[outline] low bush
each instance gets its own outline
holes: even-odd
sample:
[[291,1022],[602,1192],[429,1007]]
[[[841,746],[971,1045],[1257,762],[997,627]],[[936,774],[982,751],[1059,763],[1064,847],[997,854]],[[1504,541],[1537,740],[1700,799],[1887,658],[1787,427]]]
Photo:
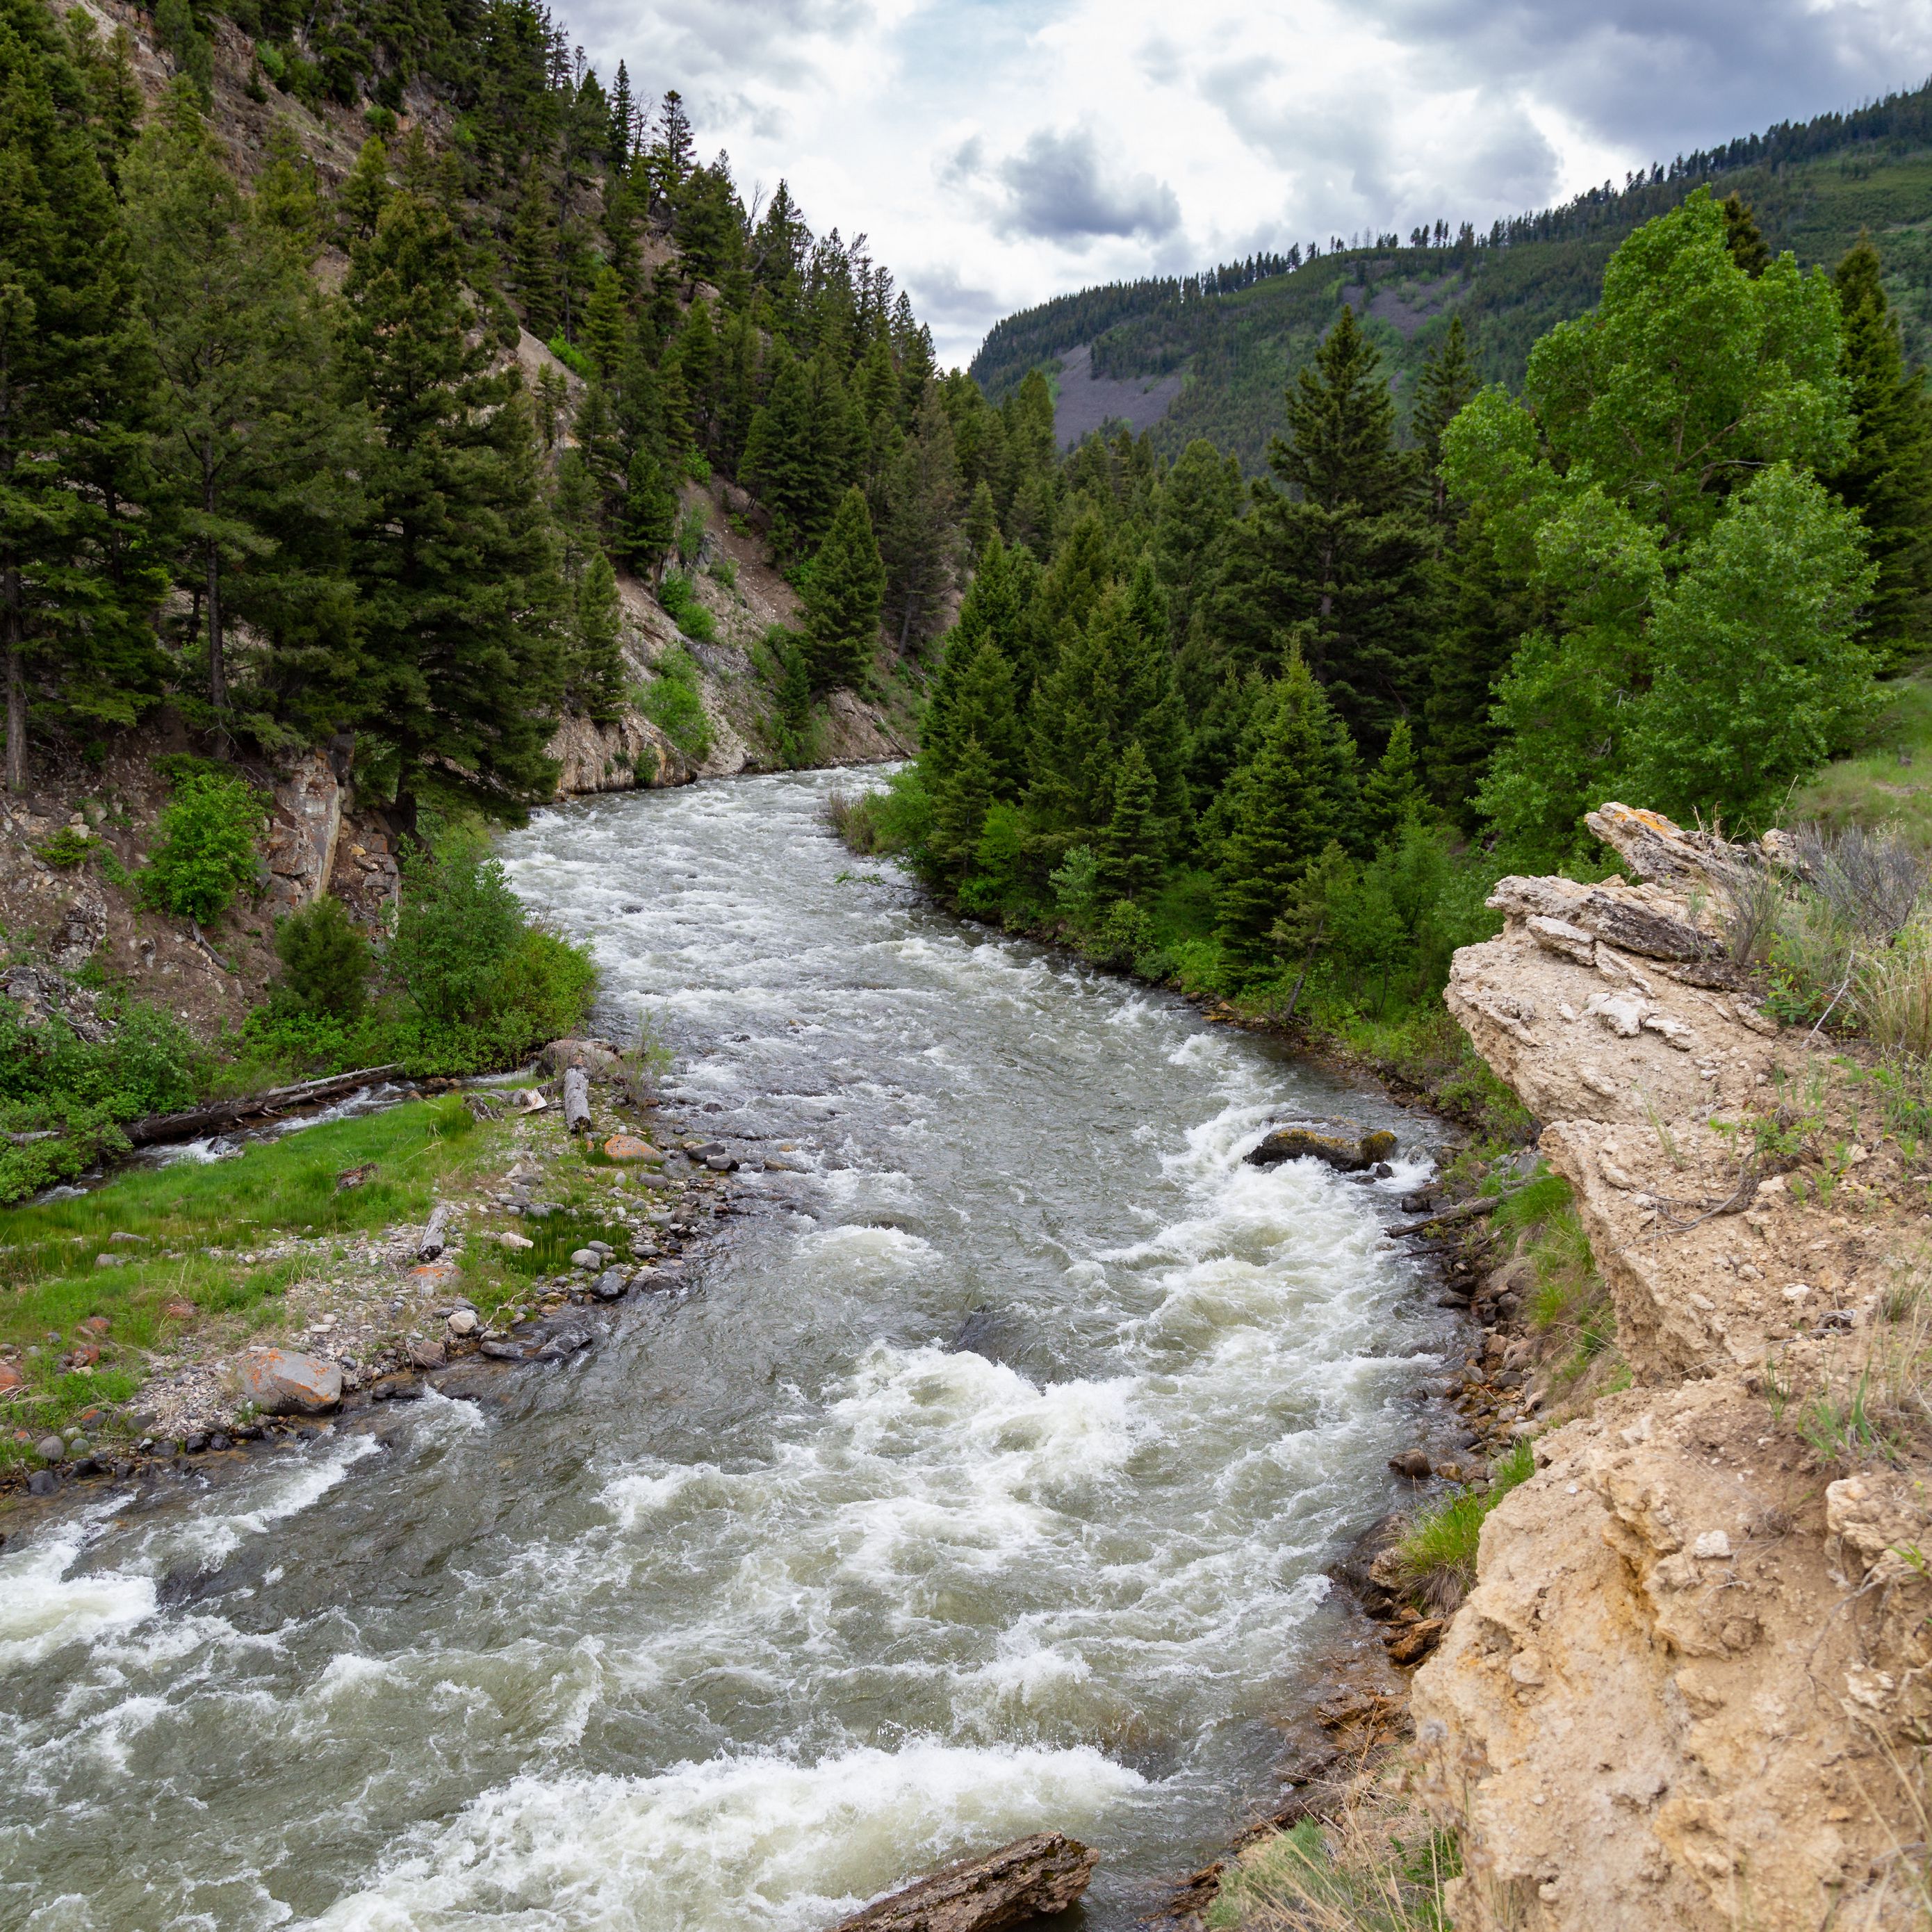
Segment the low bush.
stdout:
[[682,572],[666,571],[656,591],[658,602],[684,635],[702,644],[716,644],[718,639],[714,614],[698,601],[692,578]]
[[140,898],[152,908],[205,925],[220,916],[243,887],[256,884],[262,874],[256,844],[265,810],[260,796],[240,774],[202,767],[182,770],[158,822],[158,838],[148,867],[137,875]]
[[701,764],[712,745],[711,725],[702,700],[698,668],[688,652],[679,647],[668,652],[658,662],[652,682],[633,694],[638,710],[656,723],[686,756]]
[[352,922],[341,901],[326,892],[315,902],[277,922],[275,948],[284,970],[283,992],[300,1011],[350,1022],[359,1018],[365,1006],[368,980],[373,963],[368,941]]

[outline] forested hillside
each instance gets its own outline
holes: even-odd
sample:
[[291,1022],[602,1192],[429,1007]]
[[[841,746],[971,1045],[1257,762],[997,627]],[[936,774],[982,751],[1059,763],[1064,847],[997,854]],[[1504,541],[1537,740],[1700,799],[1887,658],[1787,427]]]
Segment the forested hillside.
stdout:
[[1030,368],[1054,369],[1066,350],[1090,343],[1094,375],[1117,378],[1186,373],[1180,396],[1154,432],[1155,447],[1172,458],[1194,436],[1208,436],[1254,476],[1264,468],[1281,392],[1309,362],[1345,304],[1352,308],[1384,356],[1405,418],[1415,405],[1422,368],[1440,346],[1451,314],[1461,316],[1474,364],[1484,380],[1520,383],[1532,346],[1552,326],[1592,306],[1612,253],[1628,234],[1704,184],[1747,202],[1768,247],[1794,250],[1801,266],[1833,265],[1867,231],[1880,244],[1887,292],[1915,364],[1932,357],[1932,84],[1856,111],[1779,127],[1588,191],[1566,206],[1495,224],[1484,233],[1446,218],[1408,234],[1328,238],[1186,279],[1155,279],[1087,290],[1022,312],[998,323],[974,359],[971,370],[997,400]]
[[[958,904],[1015,926],[1060,933],[1100,958],[1349,1030],[1440,1027],[1439,992],[1451,951],[1492,928],[1483,900],[1502,873],[1604,868],[1582,818],[1607,797],[1744,831],[1768,825],[1796,784],[1860,736],[1887,701],[1881,680],[1917,662],[1928,640],[1932,428],[1922,375],[1909,370],[1876,248],[1861,242],[1828,274],[1772,252],[1741,203],[1699,190],[1619,244],[1588,314],[1551,328],[1531,350],[1520,395],[1482,386],[1459,313],[1448,317],[1402,436],[1376,332],[1347,308],[1275,405],[1268,477],[1250,488],[1232,456],[1198,439],[1169,464],[1149,437],[1088,438],[1064,464],[1045,519],[1020,542],[988,541],[945,655],[916,767],[860,814],[853,836],[899,850]],[[1791,964],[1794,1012],[1829,998]]]

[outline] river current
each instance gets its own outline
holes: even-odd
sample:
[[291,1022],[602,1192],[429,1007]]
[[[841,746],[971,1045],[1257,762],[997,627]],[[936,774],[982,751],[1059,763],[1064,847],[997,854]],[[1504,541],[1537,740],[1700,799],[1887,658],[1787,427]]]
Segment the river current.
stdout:
[[[774,1157],[761,1193],[681,1302],[627,1301],[606,1342],[565,1366],[519,1370],[485,1406],[435,1396],[268,1460],[236,1481],[94,1502],[0,1552],[0,1922],[49,1932],[326,1927],[333,1932],[811,1932],[941,1858],[1057,1826],[1103,1851],[1081,1926],[1123,1932],[1275,1788],[1276,1714],[1302,1691],[1326,1621],[1324,1566],[1396,1497],[1385,1458],[1416,1438],[1418,1390],[1454,1343],[1452,1318],[1380,1230],[1432,1157],[1429,1124],[1150,990],[941,914],[886,867],[844,854],[820,815],[841,775],[801,774],[600,798],[543,814],[502,847],[519,892],[598,951],[608,1029],[627,1033],[644,1010],[676,1052],[666,1111]],[[1310,1110],[1394,1126],[1402,1142],[1394,1180],[1364,1187],[1305,1162],[1263,1172],[1240,1161],[1272,1119]]]

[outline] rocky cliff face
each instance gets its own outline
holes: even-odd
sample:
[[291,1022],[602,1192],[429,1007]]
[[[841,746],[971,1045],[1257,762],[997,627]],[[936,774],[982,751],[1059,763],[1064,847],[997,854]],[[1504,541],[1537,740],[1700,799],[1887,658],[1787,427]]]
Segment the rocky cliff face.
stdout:
[[1765,1932],[1927,1923],[1924,1749],[1932,1740],[1932,1470],[1912,1422],[1927,1347],[1925,1170],[1868,1068],[1765,1018],[1726,962],[1720,938],[1740,865],[1765,860],[1613,805],[1591,820],[1640,883],[1506,880],[1497,891],[1505,933],[1457,956],[1447,1000],[1481,1053],[1544,1122],[1542,1150],[1568,1181],[1615,1304],[1630,1386],[1537,1441],[1538,1474],[1502,1502],[1484,1527],[1478,1582],[1414,1687],[1414,1709],[1426,1797],[1465,1841],[1457,1926],[1618,1932],[1746,1925]]

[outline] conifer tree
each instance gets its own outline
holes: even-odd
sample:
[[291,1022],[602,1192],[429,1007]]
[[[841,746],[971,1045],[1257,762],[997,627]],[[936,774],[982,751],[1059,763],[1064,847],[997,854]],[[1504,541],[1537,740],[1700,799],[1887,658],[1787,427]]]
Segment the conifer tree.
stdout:
[[1307,866],[1291,889],[1284,910],[1268,934],[1270,943],[1298,973],[1283,1017],[1292,1021],[1297,1012],[1310,974],[1320,956],[1333,949],[1336,939],[1336,912],[1356,882],[1356,868],[1336,840],[1330,839]]
[[934,797],[931,854],[943,879],[956,889],[970,869],[995,797],[995,781],[992,761],[976,736],[969,736],[963,742],[952,769]]
[[34,0],[0,0],[0,674],[5,681],[7,788],[16,794],[26,788],[29,706],[52,717],[130,722],[158,690],[160,665],[148,618],[165,586],[147,554],[147,507],[136,464],[140,447],[139,403],[152,369],[137,329],[138,307],[123,229],[88,124],[86,86],[57,46],[49,13]]
[[1381,759],[1363,779],[1360,790],[1364,839],[1376,848],[1386,844],[1408,825],[1420,822],[1427,814],[1427,800],[1418,769],[1408,721],[1403,718],[1394,724]]
[[1186,638],[1196,604],[1217,572],[1224,557],[1229,528],[1238,514],[1245,494],[1238,464],[1203,437],[1190,442],[1162,481],[1158,491],[1152,548],[1159,580],[1166,596],[1172,635],[1177,641]]
[[1450,508],[1446,484],[1440,474],[1444,430],[1480,386],[1460,313],[1453,314],[1442,344],[1427,359],[1420,381],[1412,424],[1432,512],[1438,524],[1446,519]]
[[1878,579],[1869,610],[1866,640],[1886,670],[1896,670],[1924,646],[1928,632],[1928,590],[1932,585],[1932,404],[1928,404],[1923,369],[1906,368],[1897,320],[1888,309],[1878,250],[1864,238],[1844,257],[1834,277],[1845,328],[1840,370],[1850,386],[1857,430],[1850,460],[1826,480],[1844,502],[1860,512]]
[[1158,808],[1158,792],[1154,772],[1138,740],[1129,742],[1114,776],[1112,813],[1097,843],[1097,884],[1103,900],[1139,899],[1156,880],[1163,865],[1166,843],[1166,832]]
[[1492,718],[1498,680],[1508,669],[1519,640],[1538,621],[1536,601],[1521,584],[1506,580],[1498,565],[1495,544],[1482,512],[1473,511],[1457,526],[1445,563],[1444,615],[1431,664],[1431,686],[1426,706],[1426,764],[1430,789],[1437,804],[1467,832],[1478,825],[1475,800],[1500,732]]
[[1232,959],[1251,970],[1264,968],[1275,950],[1270,934],[1309,863],[1334,838],[1347,841],[1358,828],[1356,767],[1353,748],[1323,692],[1298,655],[1294,655],[1272,693],[1252,756],[1231,782],[1231,827],[1220,854],[1216,902],[1220,935]]
[[531,411],[514,375],[496,373],[490,345],[470,339],[471,307],[461,289],[461,242],[442,213],[401,194],[385,205],[374,236],[355,251],[345,291],[350,310],[345,351],[382,437],[368,466],[369,515],[356,544],[356,573],[363,592],[368,643],[364,719],[395,754],[397,811],[408,826],[424,796],[452,795],[493,818],[513,820],[549,794],[556,770],[546,754],[560,693],[562,602]]
[[372,134],[365,140],[348,176],[344,178],[336,198],[339,240],[345,248],[374,236],[381,210],[392,192],[386,147],[380,136]]
[[1261,569],[1240,590],[1280,631],[1297,638],[1310,669],[1326,686],[1336,709],[1359,739],[1377,743],[1421,693],[1428,599],[1426,532],[1417,506],[1412,464],[1395,447],[1393,410],[1378,353],[1346,306],[1308,369],[1300,371],[1288,400],[1288,436],[1271,442],[1269,464],[1280,487],[1258,498],[1256,557]]
[[640,444],[632,454],[626,471],[624,495],[614,533],[619,556],[638,575],[654,579],[670,550],[675,536],[677,498],[657,455],[651,448]]
[[950,423],[930,382],[911,434],[905,436],[883,481],[884,514],[880,520],[880,549],[888,569],[888,604],[896,611],[898,648],[902,653],[914,638],[926,635],[952,585],[957,509],[957,470]]
[[628,321],[621,283],[616,270],[607,266],[598,272],[580,338],[580,345],[601,376],[608,381],[614,378],[627,349],[629,334]]
[[260,496],[296,482],[325,490],[334,430],[330,345],[303,260],[277,230],[250,219],[241,193],[202,120],[198,94],[178,82],[164,99],[162,116],[132,151],[123,170],[130,234],[160,382],[156,458],[181,502],[178,522],[184,544],[183,580],[202,597],[210,701],[218,713],[230,704],[226,639],[230,575],[236,568],[266,564],[272,546],[250,520],[250,511]]
[[556,330],[561,315],[562,294],[558,268],[558,240],[550,196],[540,169],[532,167],[529,170],[514,218],[510,238],[514,284],[522,307],[524,324],[532,334],[546,340]]
[[280,232],[304,261],[311,260],[321,244],[322,220],[315,169],[302,148],[294,130],[286,119],[278,119],[268,138],[268,162],[256,182],[253,206],[256,219]]
[[848,489],[814,557],[804,598],[812,685],[815,692],[845,686],[860,691],[868,688],[884,596],[886,576],[862,492],[855,486]]
[[1733,260],[1748,276],[1756,280],[1770,266],[1774,256],[1756,224],[1751,207],[1734,190],[1720,205],[1726,243]]
[[998,541],[998,514],[990,484],[983,477],[974,485],[962,528],[970,556],[976,566],[992,543]]
[[599,547],[593,550],[577,582],[574,598],[573,628],[567,671],[567,700],[572,709],[598,722],[616,718],[622,708],[625,683],[624,667],[619,642],[620,608],[616,579],[608,558]]
[[1123,628],[1118,592],[1112,588],[1084,629],[1065,618],[1060,626],[1055,662],[1036,690],[1029,717],[1030,781],[1025,803],[1029,824],[1048,860],[1057,864],[1072,846],[1091,839],[1111,815],[1114,771],[1120,747],[1118,730],[1122,702],[1121,668],[1113,649]]
[[638,111],[634,101],[626,64],[620,58],[610,96],[604,153],[607,167],[611,176],[620,176],[628,170],[638,143]]

